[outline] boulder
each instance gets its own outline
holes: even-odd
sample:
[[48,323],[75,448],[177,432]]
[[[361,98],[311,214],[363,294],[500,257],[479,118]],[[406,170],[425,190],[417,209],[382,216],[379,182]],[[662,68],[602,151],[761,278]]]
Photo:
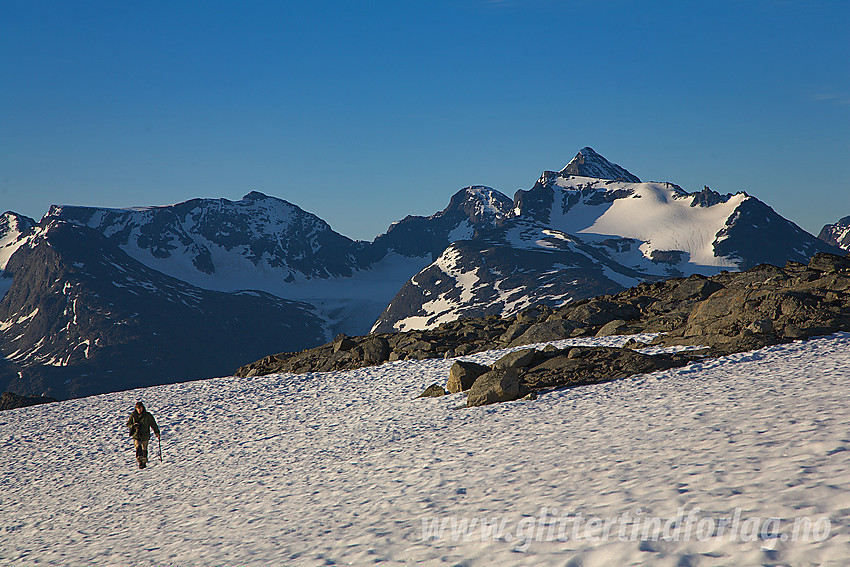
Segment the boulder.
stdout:
[[333,344],[333,352],[336,353],[342,351],[348,351],[357,346],[356,342],[349,337],[344,334],[340,334],[335,337]]
[[391,350],[389,343],[384,337],[375,337],[366,340],[358,348],[362,350],[361,360],[365,363],[371,365],[379,364],[388,361]]
[[529,366],[535,361],[536,349],[523,349],[511,352],[498,359],[492,366],[493,369],[508,368],[521,368]]
[[679,301],[689,299],[694,299],[703,300],[724,287],[720,284],[700,275],[694,275],[682,280],[675,285],[670,296],[674,300]]
[[438,397],[446,395],[449,393],[441,386],[435,383],[431,385],[423,391],[420,395],[416,396],[416,398],[421,398]]
[[463,361],[456,361],[452,366],[450,370],[447,386],[448,391],[452,393],[456,393],[470,389],[477,378],[490,370],[490,368],[473,362]]
[[565,339],[572,337],[574,332],[582,327],[582,325],[572,321],[562,319],[542,322],[531,325],[523,334],[511,342],[509,346],[517,346]]
[[804,338],[807,336],[805,332],[797,326],[793,324],[789,323],[782,328],[782,336],[788,339],[795,340]]
[[750,323],[745,329],[756,334],[761,334],[772,333],[774,330],[774,328],[772,320],[767,318],[760,318]]
[[596,333],[595,337],[602,337],[614,335],[624,334],[629,332],[629,328],[625,321],[621,319],[616,319],[607,323]]
[[505,344],[509,344],[516,339],[526,332],[531,325],[529,323],[515,322],[514,324],[510,325],[506,331],[499,340]]
[[622,348],[600,347],[574,347],[532,367],[522,374],[522,380],[529,389],[536,390],[555,387],[567,387],[608,381],[625,377],[635,374],[641,374],[683,365],[689,362],[688,354],[668,355],[649,355]]
[[569,312],[569,319],[591,326],[603,325],[615,319],[621,319],[627,321],[639,318],[641,314],[639,309],[633,305],[620,303],[603,299],[594,299],[576,307]]
[[517,368],[504,368],[489,371],[478,377],[469,392],[467,400],[467,407],[474,407],[518,399],[525,391],[521,388]]

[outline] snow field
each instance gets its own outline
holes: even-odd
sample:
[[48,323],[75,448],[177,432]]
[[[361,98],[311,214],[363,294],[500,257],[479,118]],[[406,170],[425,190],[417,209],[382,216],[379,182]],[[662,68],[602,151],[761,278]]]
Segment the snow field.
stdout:
[[[463,394],[433,399],[411,399],[432,382],[445,383],[452,360],[402,361],[349,372],[203,380],[0,412],[0,564],[5,565],[501,565],[845,565],[850,542],[850,428],[850,333],[778,346],[614,382],[547,393],[537,399],[462,410]],[[681,509],[703,518],[779,519],[771,538],[701,538],[619,538],[617,523],[604,539],[587,519],[635,517],[675,518]],[[138,470],[124,424],[137,398],[144,401],[163,429],[163,463],[158,462],[155,438],[151,444],[149,469]],[[799,517],[830,524],[827,537],[792,542],[791,525]],[[499,537],[451,528],[451,521],[484,518],[505,526]],[[564,341],[557,344],[622,344],[626,337]],[[558,540],[559,520],[585,517],[574,539],[571,522]],[[502,350],[462,358],[487,363],[499,358]],[[449,526],[440,533],[428,530],[435,522]]]

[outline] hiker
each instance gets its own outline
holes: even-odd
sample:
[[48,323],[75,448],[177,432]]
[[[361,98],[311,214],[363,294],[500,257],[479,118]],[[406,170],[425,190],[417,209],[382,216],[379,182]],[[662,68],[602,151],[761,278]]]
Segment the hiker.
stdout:
[[153,416],[147,412],[143,403],[140,401],[135,404],[135,408],[127,421],[127,425],[130,430],[130,437],[133,439],[139,467],[141,469],[145,468],[148,460],[148,446],[150,438],[150,429],[152,428],[158,439],[160,439],[160,430]]

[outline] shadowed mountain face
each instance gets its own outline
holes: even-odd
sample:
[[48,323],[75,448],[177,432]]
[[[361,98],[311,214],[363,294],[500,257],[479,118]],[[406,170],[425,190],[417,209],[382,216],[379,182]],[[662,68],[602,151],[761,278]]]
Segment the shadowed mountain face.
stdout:
[[828,224],[824,226],[818,236],[819,239],[830,244],[841,248],[846,251],[850,251],[850,215],[841,219],[836,224]]
[[6,270],[14,276],[14,283],[0,303],[0,335],[7,364],[0,389],[28,395],[46,395],[65,398],[225,374],[253,356],[261,356],[285,342],[293,350],[315,345],[325,339],[322,325],[309,306],[258,292],[224,293],[200,289],[146,267],[130,257],[97,231],[53,219],[39,227],[9,260]]

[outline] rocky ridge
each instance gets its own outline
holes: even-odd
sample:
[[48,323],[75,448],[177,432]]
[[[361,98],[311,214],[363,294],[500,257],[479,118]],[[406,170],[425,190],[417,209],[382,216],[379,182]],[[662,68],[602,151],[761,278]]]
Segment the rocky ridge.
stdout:
[[[558,309],[543,305],[532,306],[507,319],[496,316],[447,322],[434,329],[350,337],[340,335],[331,343],[301,352],[272,355],[237,369],[236,376],[254,376],[279,372],[317,372],[352,369],[401,359],[450,358],[487,350],[519,346],[576,337],[658,333],[652,344],[665,346],[688,345],[705,347],[698,351],[672,355],[646,355],[628,348],[572,347],[565,349],[524,349],[510,354],[491,368],[468,369],[469,364],[459,360],[451,372],[458,375],[466,364],[465,379],[449,375],[449,391],[471,390],[469,405],[517,398],[541,390],[609,380],[684,364],[698,357],[714,357],[839,331],[850,331],[850,258],[819,252],[806,264],[788,262],[784,267],[762,264],[743,272],[725,272],[709,277],[697,275],[641,284],[620,293],[572,302]],[[482,378],[488,385],[481,394],[475,386]],[[633,341],[630,347],[647,346]]]

